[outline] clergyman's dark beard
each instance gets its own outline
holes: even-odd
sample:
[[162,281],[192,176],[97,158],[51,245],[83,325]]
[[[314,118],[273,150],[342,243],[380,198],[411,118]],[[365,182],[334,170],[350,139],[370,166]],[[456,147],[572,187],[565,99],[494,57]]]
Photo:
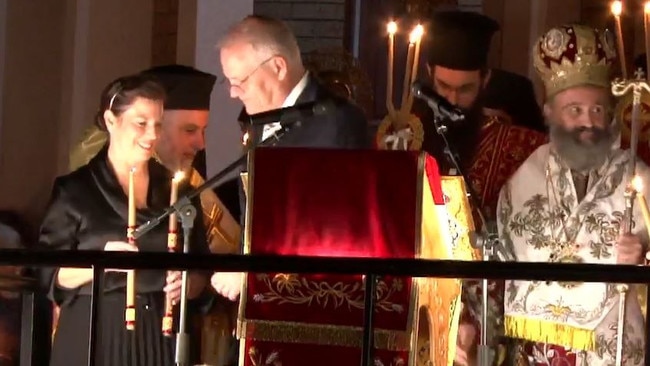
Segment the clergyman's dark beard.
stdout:
[[[569,130],[554,122],[550,122],[550,140],[560,158],[573,170],[579,172],[586,172],[601,167],[604,163],[611,152],[612,146],[616,137],[613,128],[580,127]],[[590,142],[585,142],[580,139],[580,134],[584,132],[592,132],[592,137]]]
[[462,122],[448,125],[448,135],[450,142],[459,153],[462,167],[467,168],[472,162],[475,153],[478,146],[481,129],[483,125],[483,105],[481,96],[479,95],[471,107],[466,109],[464,108],[460,109],[464,112],[465,118]]

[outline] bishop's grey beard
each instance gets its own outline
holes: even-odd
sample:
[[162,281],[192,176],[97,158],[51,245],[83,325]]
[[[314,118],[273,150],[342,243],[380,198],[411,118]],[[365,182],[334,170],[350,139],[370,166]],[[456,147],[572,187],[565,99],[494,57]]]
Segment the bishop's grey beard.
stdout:
[[[602,128],[592,127],[578,127],[570,130],[563,127],[559,123],[550,122],[549,127],[550,141],[559,157],[573,170],[577,172],[587,172],[591,170],[599,168],[604,164],[612,149],[613,144],[616,138],[616,130],[615,126]],[[584,141],[580,139],[580,134],[584,132],[592,132],[592,137],[590,141]]]

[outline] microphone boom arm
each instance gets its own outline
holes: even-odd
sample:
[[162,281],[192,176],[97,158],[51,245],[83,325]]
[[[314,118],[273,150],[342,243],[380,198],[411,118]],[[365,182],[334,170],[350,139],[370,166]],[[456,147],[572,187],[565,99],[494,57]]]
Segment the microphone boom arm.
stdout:
[[177,212],[179,218],[182,218],[188,207],[192,205],[191,200],[200,195],[203,191],[214,188],[222,179],[241,165],[245,163],[249,152],[260,146],[271,146],[276,143],[289,131],[300,127],[301,122],[290,123],[292,124],[281,125],[280,129],[266,139],[257,144],[251,144],[245,148],[244,153],[239,157],[215,175],[206,181],[200,186],[179,198],[176,203],[168,207],[158,216],[137,227],[134,232],[134,236],[136,240],[160,224],[164,220],[169,217],[172,213]]
[[[204,191],[214,187],[228,174],[236,169],[246,161],[249,152],[258,146],[272,145],[279,141],[281,137],[294,128],[298,128],[301,124],[300,119],[292,123],[281,124],[281,128],[272,135],[258,144],[253,143],[246,147],[242,155],[200,186],[179,198],[174,204],[163,211],[160,215],[153,219],[136,228],[134,232],[134,237],[139,238],[157,226],[164,220],[169,217],[172,213],[177,212],[177,216],[182,223],[184,240],[184,245],[183,249],[184,253],[188,253],[190,245],[190,237],[197,211],[190,200],[198,196]],[[182,273],[182,279],[180,305],[180,314],[176,339],[175,360],[175,364],[179,366],[189,366],[190,362],[189,351],[189,337],[187,333],[187,291],[189,283],[188,278],[188,272],[184,270]]]

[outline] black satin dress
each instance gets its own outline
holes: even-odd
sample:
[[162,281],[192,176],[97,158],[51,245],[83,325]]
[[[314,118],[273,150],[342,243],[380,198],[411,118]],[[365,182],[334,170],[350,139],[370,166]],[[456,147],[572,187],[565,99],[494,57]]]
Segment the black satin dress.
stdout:
[[[125,240],[127,221],[127,199],[107,158],[107,148],[105,148],[85,166],[70,174],[56,179],[48,209],[40,231],[39,243],[44,249],[59,250],[103,250],[107,241]],[[103,346],[99,350],[104,366],[159,366],[174,365],[174,340],[162,335],[161,325],[164,309],[164,296],[163,289],[166,279],[166,271],[143,270],[136,272],[136,331],[126,331],[125,326],[125,299],[126,277],[124,273],[109,272],[105,274],[105,287],[104,298],[101,308],[101,338]],[[61,307],[58,325],[53,343],[50,365],[82,366],[87,364],[88,349],[91,282],[71,291],[56,285],[57,267],[41,270],[41,278],[48,291],[49,298]],[[152,159],[149,164],[150,180],[148,194],[148,208],[137,211],[137,223],[142,224],[161,212],[169,203],[171,179],[172,174]],[[141,252],[154,251],[167,251],[167,224],[162,224],[138,239],[137,244]],[[191,251],[209,252],[201,220],[196,220],[193,231]],[[180,194],[190,186],[179,187]]]

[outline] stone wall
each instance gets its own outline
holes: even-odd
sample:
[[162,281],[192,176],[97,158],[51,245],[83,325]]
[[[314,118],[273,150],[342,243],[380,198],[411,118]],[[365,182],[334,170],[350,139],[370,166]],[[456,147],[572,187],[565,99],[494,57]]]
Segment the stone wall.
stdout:
[[481,13],[483,12],[483,0],[459,0],[457,1],[458,5],[458,8],[465,11],[473,11]]
[[346,34],[346,0],[254,0],[254,14],[273,17],[286,21],[295,33],[302,51],[306,53],[315,49],[334,47],[344,47]]

